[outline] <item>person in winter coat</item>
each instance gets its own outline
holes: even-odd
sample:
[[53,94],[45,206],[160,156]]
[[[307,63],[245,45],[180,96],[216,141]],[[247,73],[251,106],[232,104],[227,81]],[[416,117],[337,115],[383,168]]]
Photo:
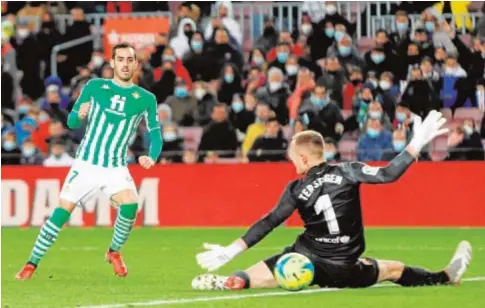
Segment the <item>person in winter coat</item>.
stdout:
[[288,145],[288,141],[284,137],[281,131],[280,126],[276,118],[269,118],[265,125],[265,132],[263,136],[261,136],[255,140],[248,154],[249,161],[254,162],[260,162],[269,161],[273,162],[286,161],[286,150]]
[[204,36],[206,40],[210,40],[214,36],[215,29],[219,28],[223,28],[227,30],[230,38],[230,42],[236,44],[240,48],[243,42],[242,30],[238,22],[234,18],[234,14],[232,5],[231,1],[218,1],[216,4],[216,8],[218,13],[218,17],[214,18],[210,24],[205,28]]
[[45,69],[44,76],[48,76],[51,75],[51,56],[52,48],[62,42],[62,36],[57,27],[52,14],[48,12],[45,12],[42,17],[42,22],[37,36],[39,47],[39,51],[41,60],[45,63]]
[[207,45],[205,41],[201,32],[195,32],[189,41],[190,46],[190,50],[183,59],[183,65],[188,71],[192,80],[198,80],[209,81],[217,78],[216,76],[218,72],[213,71],[213,59],[208,56],[207,49]]
[[369,118],[366,125],[366,131],[359,137],[357,149],[357,154],[358,160],[363,162],[370,161],[380,161],[384,152],[393,150],[392,137],[391,133],[387,130],[382,127],[380,120],[376,119]]
[[188,89],[188,87],[183,79],[177,77],[175,84],[174,95],[168,97],[164,103],[171,107],[172,113],[172,120],[176,123],[181,126],[192,126],[197,118],[197,108],[198,110],[197,100]]
[[244,91],[242,87],[242,79],[241,75],[235,65],[228,63],[223,66],[220,77],[220,86],[218,91],[217,96],[218,101],[225,104],[230,105],[232,101],[235,94],[243,95]]
[[471,132],[471,134],[468,134],[463,127],[459,126],[452,130],[448,138],[448,155],[445,159],[445,161],[481,161],[485,160],[485,156],[483,146],[481,142],[480,137],[477,132]]
[[439,110],[441,106],[438,95],[434,91],[426,80],[424,80],[421,71],[418,66],[418,68],[414,68],[411,72],[411,78],[403,92],[402,99],[409,102],[411,112],[424,118],[432,110]]
[[192,80],[188,71],[184,66],[182,61],[176,56],[174,50],[170,47],[166,47],[163,52],[162,57],[162,66],[155,68],[153,75],[154,75],[154,82],[158,82],[163,74],[165,65],[164,62],[168,62],[172,63],[171,68],[173,70],[177,77],[184,79],[189,89],[192,90]]
[[358,67],[364,69],[366,65],[364,60],[359,56],[358,51],[354,47],[352,43],[352,39],[348,35],[344,35],[340,41],[336,42],[328,49],[327,54],[327,58],[336,57],[338,58],[339,62],[344,69],[346,74],[350,74],[349,73],[352,67]]
[[196,123],[201,126],[205,126],[210,122],[211,118],[211,114],[214,106],[218,104],[217,97],[213,92],[213,91],[206,82],[202,81],[198,81],[194,83],[193,95],[197,100],[197,114]]
[[277,43],[279,38],[279,34],[274,23],[274,18],[266,16],[264,18],[263,33],[255,42],[252,48],[261,50],[265,54],[269,52],[273,48],[275,47]]
[[159,33],[155,35],[155,49],[153,53],[151,54],[149,62],[151,66],[151,67],[155,68],[160,66],[162,62],[162,56],[165,48],[167,47],[168,41],[167,35],[164,33]]
[[240,51],[231,44],[230,45],[228,33],[225,29],[218,28],[214,33],[213,39],[210,41],[207,52],[209,58],[210,58],[214,61],[213,64],[212,70],[216,71],[220,71],[226,63],[233,63],[240,72],[243,68],[243,57]]
[[173,48],[176,57],[182,59],[190,50],[189,40],[190,40],[193,34],[197,29],[197,27],[195,23],[192,19],[188,18],[184,18],[179,23],[177,36],[170,40],[169,46]]

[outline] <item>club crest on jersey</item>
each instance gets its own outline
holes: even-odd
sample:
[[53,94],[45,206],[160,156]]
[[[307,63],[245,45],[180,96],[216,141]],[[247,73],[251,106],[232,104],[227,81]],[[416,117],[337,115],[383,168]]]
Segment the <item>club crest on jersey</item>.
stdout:
[[133,92],[132,94],[133,98],[137,99],[140,98],[140,94],[137,92]]

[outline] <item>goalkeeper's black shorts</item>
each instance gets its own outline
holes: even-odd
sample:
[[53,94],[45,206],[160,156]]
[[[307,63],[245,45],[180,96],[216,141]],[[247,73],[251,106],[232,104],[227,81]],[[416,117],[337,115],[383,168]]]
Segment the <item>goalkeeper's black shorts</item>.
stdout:
[[264,260],[265,263],[271,271],[273,273],[274,268],[278,259],[283,255],[292,252],[296,252],[307,256],[313,264],[315,269],[315,276],[312,285],[317,285],[321,287],[340,288],[362,288],[369,287],[377,283],[379,271],[377,261],[371,258],[363,258],[353,262],[347,262],[337,261],[321,258],[307,251],[297,251],[294,245],[284,249],[282,253],[275,255]]

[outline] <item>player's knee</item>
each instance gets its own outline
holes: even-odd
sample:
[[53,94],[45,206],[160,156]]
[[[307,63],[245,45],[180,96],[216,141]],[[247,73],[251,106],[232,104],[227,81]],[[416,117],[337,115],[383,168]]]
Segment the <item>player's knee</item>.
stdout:
[[70,213],[75,209],[76,205],[75,203],[68,201],[64,199],[61,199],[59,205],[60,207],[64,209]]
[[404,269],[405,266],[404,263],[397,261],[396,261],[388,264],[388,270],[389,280],[396,280],[400,278]]
[[133,204],[138,203],[138,197],[136,193],[132,190],[123,190],[112,196],[112,201],[116,204],[114,205]]

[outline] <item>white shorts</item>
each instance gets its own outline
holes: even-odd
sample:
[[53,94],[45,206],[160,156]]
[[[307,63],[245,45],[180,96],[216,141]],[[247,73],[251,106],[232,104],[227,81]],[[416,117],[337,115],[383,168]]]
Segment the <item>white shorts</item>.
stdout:
[[60,199],[74,203],[81,206],[99,191],[101,191],[110,198],[117,193],[123,190],[130,189],[136,193],[136,186],[127,167],[123,167],[109,168],[93,165],[87,162],[80,160],[75,160],[64,182],[60,195]]

